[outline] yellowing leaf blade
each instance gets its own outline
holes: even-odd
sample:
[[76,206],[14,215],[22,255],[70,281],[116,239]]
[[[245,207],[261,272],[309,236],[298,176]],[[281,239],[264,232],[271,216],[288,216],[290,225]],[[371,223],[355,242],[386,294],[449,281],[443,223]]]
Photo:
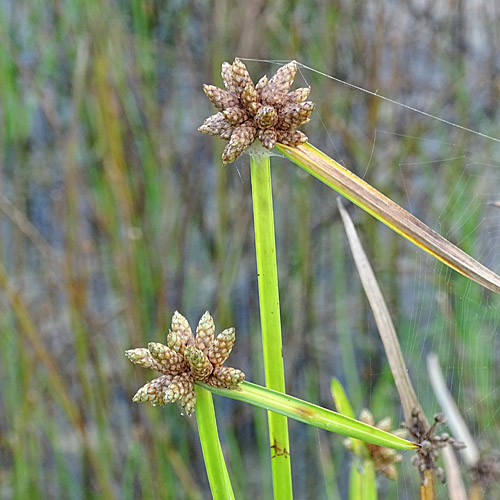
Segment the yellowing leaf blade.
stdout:
[[283,153],[292,161],[350,200],[395,231],[409,240],[422,249],[453,269],[479,284],[495,292],[500,293],[500,277],[446,239],[430,228],[421,221],[337,162],[309,144],[293,147],[277,144],[277,149]]

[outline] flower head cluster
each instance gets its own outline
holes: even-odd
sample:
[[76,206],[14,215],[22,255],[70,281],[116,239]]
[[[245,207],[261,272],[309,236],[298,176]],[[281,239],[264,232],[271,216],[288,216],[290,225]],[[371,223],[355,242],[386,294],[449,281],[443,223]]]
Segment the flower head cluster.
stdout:
[[420,445],[417,455],[413,457],[412,464],[417,467],[420,473],[423,485],[426,480],[424,472],[429,469],[434,470],[437,477],[444,481],[444,472],[442,468],[437,466],[436,463],[439,456],[440,450],[449,444],[456,449],[463,449],[465,444],[456,440],[447,433],[436,434],[436,430],[445,422],[445,417],[441,414],[435,415],[433,424],[429,427],[421,413],[418,409],[414,409],[412,415],[412,420],[411,425],[404,424],[416,443]]
[[223,366],[231,351],[235,340],[235,328],[228,328],[215,337],[215,326],[212,318],[208,311],[202,316],[197,327],[195,337],[186,318],[176,311],[172,319],[171,328],[167,337],[167,345],[155,342],[148,343],[148,348],[138,348],[129,350],[125,353],[129,360],[138,365],[156,370],[162,374],[139,389],[133,398],[134,402],[150,402],[155,406],[169,403],[178,402],[189,416],[194,412],[195,404],[194,382],[199,381],[213,386],[234,389],[245,379],[244,373],[237,369]]
[[311,88],[301,88],[289,92],[297,71],[297,64],[293,61],[278,69],[274,76],[270,79],[264,76],[254,85],[246,67],[238,58],[231,64],[224,62],[222,66],[222,77],[226,90],[210,85],[204,85],[204,92],[219,112],[209,117],[198,130],[203,133],[211,135],[218,135],[229,142],[225,148],[222,157],[224,164],[233,163],[257,138],[268,151],[273,148],[276,142],[291,146],[295,146],[307,142],[307,137],[296,128],[308,122],[315,105],[311,101],[307,101]]
[[[395,464],[402,460],[402,456],[395,451],[394,449],[370,443],[364,443],[375,466],[375,470],[383,474],[390,479],[397,480],[397,472]],[[372,414],[368,409],[362,409],[359,420],[371,426],[374,426],[384,431],[389,432],[400,437],[404,437],[408,433],[404,429],[392,430],[392,419],[388,417],[376,423]],[[353,448],[351,439],[345,439],[345,446],[352,451]]]

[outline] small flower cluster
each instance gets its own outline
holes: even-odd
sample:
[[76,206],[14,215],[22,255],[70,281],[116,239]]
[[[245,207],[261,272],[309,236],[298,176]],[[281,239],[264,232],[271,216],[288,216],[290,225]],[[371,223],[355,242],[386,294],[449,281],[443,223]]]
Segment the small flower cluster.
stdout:
[[445,422],[445,417],[441,414],[435,415],[433,424],[429,427],[425,420],[418,409],[414,409],[412,415],[412,420],[411,425],[403,424],[420,447],[417,453],[413,458],[412,463],[420,472],[422,483],[424,484],[426,480],[424,473],[427,469],[434,469],[436,476],[444,482],[444,472],[442,468],[437,466],[436,463],[439,456],[440,450],[449,444],[456,449],[462,449],[466,446],[463,442],[457,441],[447,433],[435,434],[437,428]]
[[291,146],[295,146],[307,142],[307,137],[296,128],[308,122],[315,105],[311,101],[307,101],[311,88],[301,88],[289,92],[297,71],[297,64],[293,61],[278,69],[275,75],[270,80],[264,75],[255,86],[246,67],[238,58],[232,64],[224,62],[222,66],[222,77],[226,90],[210,85],[204,85],[204,92],[219,112],[209,117],[198,130],[209,135],[218,135],[229,142],[223,152],[222,158],[224,164],[232,163],[258,138],[264,147],[271,151],[276,142]]
[[155,342],[148,343],[148,348],[138,348],[129,350],[125,353],[129,360],[138,365],[155,370],[163,374],[139,389],[133,398],[134,402],[151,402],[153,406],[178,402],[188,415],[192,415],[195,409],[195,401],[194,382],[199,381],[217,387],[236,389],[245,378],[244,373],[237,369],[223,366],[233,347],[235,339],[235,328],[228,328],[215,337],[215,326],[212,318],[208,311],[202,316],[197,327],[195,338],[186,318],[176,311],[172,319],[171,328],[167,337],[167,345]]
[[[395,464],[402,460],[402,456],[396,452],[396,450],[390,448],[369,443],[364,443],[367,448],[375,467],[375,470],[383,474],[390,479],[397,480],[397,472]],[[389,432],[400,437],[406,437],[407,431],[400,429],[392,431],[392,419],[388,417],[376,423],[372,414],[368,409],[362,409],[359,420],[369,425],[374,426],[384,431]],[[344,443],[349,450],[353,450],[351,439],[346,439]]]

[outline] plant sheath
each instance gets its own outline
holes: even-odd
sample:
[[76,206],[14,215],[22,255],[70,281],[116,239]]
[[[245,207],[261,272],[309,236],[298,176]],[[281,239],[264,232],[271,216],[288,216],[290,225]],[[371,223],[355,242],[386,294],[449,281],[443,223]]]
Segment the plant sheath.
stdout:
[[[285,393],[284,366],[283,362],[277,267],[270,167],[270,161],[269,156],[251,156],[251,176],[257,268],[265,377],[266,387]],[[289,450],[288,426],[286,417],[272,412],[268,412],[268,419],[272,464],[274,498],[287,499],[292,499],[292,489],[291,468]]]

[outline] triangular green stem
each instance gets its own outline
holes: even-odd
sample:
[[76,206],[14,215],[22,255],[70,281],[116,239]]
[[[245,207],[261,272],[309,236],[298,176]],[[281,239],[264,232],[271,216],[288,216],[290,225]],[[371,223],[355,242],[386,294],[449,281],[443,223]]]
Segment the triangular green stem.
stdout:
[[[285,384],[281,330],[275,238],[270,167],[270,160],[268,156],[251,156],[251,178],[253,202],[255,239],[262,337],[266,386],[280,392],[285,392]],[[268,419],[272,464],[274,498],[287,500],[292,498],[292,486],[289,442],[287,421],[286,417],[269,411]]]
[[213,499],[216,500],[234,500],[234,496],[218,435],[214,407],[211,393],[199,386],[195,384],[196,404],[196,416],[203,455]]

